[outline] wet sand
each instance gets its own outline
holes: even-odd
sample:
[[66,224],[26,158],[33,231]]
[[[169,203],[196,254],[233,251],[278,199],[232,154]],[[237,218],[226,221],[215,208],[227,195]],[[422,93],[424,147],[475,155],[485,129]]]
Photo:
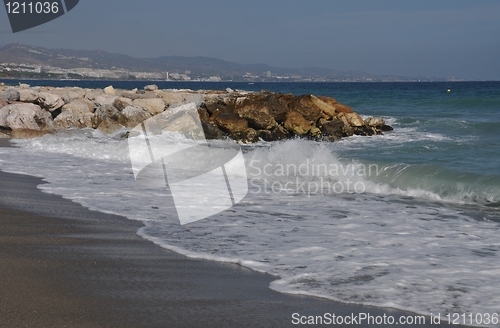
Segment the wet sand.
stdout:
[[[37,187],[43,180],[34,177],[0,172],[0,327],[292,327],[292,313],[309,316],[330,313],[346,316],[362,313],[378,316],[393,316],[398,320],[399,316],[413,314],[395,310],[344,304],[318,298],[280,294],[269,289],[269,283],[276,278],[269,275],[254,272],[238,265],[191,259],[164,249],[140,237],[135,233],[143,224],[122,217],[88,210],[80,205],[56,195],[42,193]],[[406,327],[434,327],[426,317],[427,325],[409,325]],[[0,138],[0,146],[9,146],[8,140]],[[341,325],[345,327],[366,327],[369,325]]]

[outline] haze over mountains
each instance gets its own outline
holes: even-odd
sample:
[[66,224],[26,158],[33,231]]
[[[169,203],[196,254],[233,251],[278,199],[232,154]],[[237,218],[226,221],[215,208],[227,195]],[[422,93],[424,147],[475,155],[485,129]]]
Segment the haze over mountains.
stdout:
[[268,80],[284,80],[292,81],[296,80],[321,81],[381,81],[416,80],[412,78],[389,76],[377,76],[369,73],[358,71],[345,71],[333,69],[314,67],[299,69],[274,67],[264,64],[243,64],[206,57],[196,57],[164,56],[156,58],[136,58],[126,55],[111,53],[97,50],[91,51],[87,50],[49,49],[16,43],[0,47],[0,64],[25,64],[39,66],[46,66],[64,69],[70,69],[85,68],[91,70],[124,70],[138,72],[165,72],[182,74],[187,73],[194,78],[204,78],[212,76],[216,76],[224,80],[244,81],[253,80],[263,81]]

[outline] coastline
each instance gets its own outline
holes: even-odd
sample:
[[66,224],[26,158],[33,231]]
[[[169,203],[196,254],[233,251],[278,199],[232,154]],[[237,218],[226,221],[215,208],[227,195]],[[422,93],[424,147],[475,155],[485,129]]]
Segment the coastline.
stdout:
[[[352,313],[368,313],[373,316],[390,315],[396,317],[415,314],[402,311],[334,302],[329,300],[304,296],[286,295],[271,290],[268,286],[275,277],[232,264],[190,259],[162,248],[138,236],[136,232],[143,224],[122,217],[89,210],[60,196],[41,192],[36,186],[44,182],[34,177],[0,172],[2,187],[0,191],[1,248],[2,302],[0,317],[10,327],[18,326],[131,327],[214,327],[227,326],[292,327],[292,313],[310,316],[321,316],[325,313],[348,316]],[[0,139],[0,146],[9,146],[9,139]],[[427,325],[408,325],[408,327],[431,327],[427,318]]]

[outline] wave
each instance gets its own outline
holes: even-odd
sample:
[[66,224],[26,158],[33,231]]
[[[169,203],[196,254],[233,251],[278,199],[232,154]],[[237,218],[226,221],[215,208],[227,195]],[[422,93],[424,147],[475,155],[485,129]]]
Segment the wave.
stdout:
[[[458,171],[438,165],[422,165],[398,163],[392,164],[353,160],[339,157],[335,152],[335,144],[320,143],[296,139],[270,144],[266,147],[254,148],[247,152],[246,157],[250,179],[254,181],[253,185],[260,184],[275,191],[279,188],[283,191],[292,190],[310,193],[360,193],[389,194],[422,198],[434,201],[443,201],[461,204],[476,204],[492,207],[500,207],[500,175],[484,175]],[[303,186],[300,190],[297,185]]]

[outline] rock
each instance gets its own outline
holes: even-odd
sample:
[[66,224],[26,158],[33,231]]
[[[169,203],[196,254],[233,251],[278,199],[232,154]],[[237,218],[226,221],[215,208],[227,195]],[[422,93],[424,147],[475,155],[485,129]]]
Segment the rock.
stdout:
[[134,90],[136,91],[123,91],[118,94],[121,97],[127,98],[133,100],[134,100],[141,97],[137,94],[137,90],[135,88]]
[[313,137],[317,137],[321,136],[321,130],[319,128],[315,127],[313,127],[309,132],[309,134]]
[[70,111],[75,114],[79,114],[83,115],[89,113],[93,113],[95,110],[94,105],[89,101],[85,99],[77,99],[68,104],[64,105],[62,108],[62,112],[69,111]]
[[131,99],[124,97],[120,97],[116,99],[115,100],[112,105],[120,111],[123,111],[126,107],[131,106],[132,106],[133,103]]
[[224,132],[222,131],[217,127],[211,123],[209,122],[203,122],[202,120],[202,126],[205,136],[205,138],[209,140],[214,139],[220,139],[224,136]]
[[305,95],[296,97],[288,104],[289,110],[295,111],[299,113],[307,120],[311,122],[315,122],[321,117],[323,112],[320,108],[316,106],[313,100],[313,96],[315,99],[316,97],[312,95]]
[[285,121],[288,110],[288,103],[291,99],[292,95],[283,95],[271,94],[264,99],[264,102],[269,109],[269,113],[278,123],[282,123]]
[[365,124],[362,118],[356,113],[345,113],[345,117],[346,117],[348,121],[350,126],[355,127],[361,127],[365,126]]
[[123,116],[123,119],[119,119],[119,123],[125,126],[126,127],[134,127],[151,117],[151,114],[143,109],[131,106],[128,106],[121,112]]
[[64,101],[58,96],[45,92],[40,92],[38,95],[38,102],[42,108],[43,108],[51,112],[53,112],[65,105]]
[[201,122],[208,122],[210,120],[210,116],[207,110],[203,108],[198,108],[198,114]]
[[31,130],[44,130],[51,129],[53,125],[53,121],[50,113],[40,108],[40,106],[33,104],[11,104],[0,109],[0,127],[12,130],[24,129]]
[[63,101],[67,104],[73,101],[73,100],[80,99],[85,97],[86,92],[84,89],[78,88],[72,88],[68,90],[65,90],[65,92],[63,92],[62,97]]
[[103,89],[104,94],[111,95],[116,95],[116,94],[115,90],[113,86],[109,86]]
[[93,124],[94,114],[90,112],[82,113],[75,113],[70,110],[65,110],[54,119],[54,124],[56,128],[66,129],[71,128],[93,128]]
[[98,126],[101,122],[107,118],[118,122],[119,121],[123,121],[124,119],[123,114],[117,110],[114,106],[110,105],[103,105],[105,106],[100,106],[95,110],[94,125],[93,123],[94,128]]
[[380,130],[384,132],[393,131],[394,129],[394,128],[388,125],[385,125],[381,127]]
[[261,109],[248,106],[243,107],[237,112],[240,116],[248,121],[249,126],[258,130],[268,130],[273,128],[278,125],[274,118],[270,115],[265,111]]
[[9,102],[3,99],[0,99],[0,109],[3,107],[8,105],[9,103]]
[[348,120],[345,113],[342,112],[337,115],[337,119],[342,121],[344,124],[343,130],[345,134],[345,136],[352,136],[354,132],[353,129]]
[[99,124],[98,129],[100,130],[105,134],[111,134],[123,128],[125,128],[124,127],[114,120],[108,117],[107,117]]
[[236,132],[229,134],[229,138],[245,143],[253,143],[259,141],[259,135],[257,131],[251,128],[248,128],[243,131],[237,132]]
[[0,138],[5,139],[5,138],[9,138],[11,137],[7,134],[0,132]]
[[222,113],[216,117],[215,120],[220,128],[224,131],[229,133],[233,133],[242,132],[248,129],[248,121],[243,118],[241,118],[238,114],[234,113]]
[[86,89],[85,96],[88,100],[95,101],[98,96],[100,96],[104,95],[104,94],[103,90],[99,89]]
[[117,98],[118,100],[118,97],[116,96],[104,94],[103,95],[99,95],[93,100],[95,104],[95,107],[104,106],[113,106],[114,103]]
[[20,97],[20,92],[12,88],[9,89],[8,89],[2,93],[0,93],[0,99],[6,100],[9,101],[18,101]]
[[[171,107],[189,103],[193,102],[197,104],[197,105],[201,105],[205,100],[203,95],[198,93],[179,92],[171,91],[156,91],[156,95],[164,101],[167,106]],[[208,112],[212,113],[211,111]]]
[[158,86],[153,84],[154,85],[146,85],[144,88],[145,91],[154,91],[158,90]]
[[152,116],[162,113],[165,109],[165,104],[163,100],[158,98],[153,98],[155,99],[135,99],[133,102],[133,106],[141,108],[149,112]]
[[361,126],[359,127],[354,127],[353,130],[354,135],[365,136],[371,136],[375,134],[375,131],[372,130],[372,128],[365,126]]
[[19,101],[23,102],[34,103],[38,101],[38,97],[39,97],[38,93],[36,92],[32,89],[23,89],[19,90],[19,92],[20,98],[19,96]]
[[332,140],[336,140],[341,138],[345,136],[346,135],[344,131],[344,122],[338,119],[333,121],[329,121],[321,125],[321,131],[324,136],[331,137]]
[[369,117],[368,118],[364,120],[365,125],[371,127],[377,128],[381,128],[382,126],[386,125],[385,120],[381,118],[377,118]]
[[327,118],[331,118],[335,116],[336,114],[336,108],[331,105],[323,101],[319,98],[313,95],[312,94],[311,99],[312,103],[316,106],[321,109],[324,114],[326,114]]
[[19,85],[20,90],[21,89],[26,89],[30,88],[30,85],[29,84],[21,83]]
[[287,117],[284,123],[284,127],[291,133],[297,135],[303,135],[307,133],[311,130],[312,126],[310,122],[305,119],[300,113],[295,111],[290,111],[292,112],[287,113]]
[[227,89],[226,87],[226,92],[229,93],[234,93],[234,90],[228,87]]

